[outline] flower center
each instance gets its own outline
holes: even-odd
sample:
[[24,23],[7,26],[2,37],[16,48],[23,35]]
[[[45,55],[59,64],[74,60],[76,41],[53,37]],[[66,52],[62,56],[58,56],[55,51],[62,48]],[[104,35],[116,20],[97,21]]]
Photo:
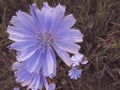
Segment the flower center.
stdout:
[[53,42],[53,36],[51,34],[47,33],[37,33],[36,36],[36,42],[40,48],[46,48],[46,46],[50,46]]

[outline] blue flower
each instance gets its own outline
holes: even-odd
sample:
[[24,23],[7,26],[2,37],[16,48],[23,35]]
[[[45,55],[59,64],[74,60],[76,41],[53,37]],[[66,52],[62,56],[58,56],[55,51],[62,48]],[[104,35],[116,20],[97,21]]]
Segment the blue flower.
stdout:
[[73,63],[72,67],[73,66],[74,67],[79,65],[79,64],[82,60],[84,56],[83,54],[79,53],[80,54],[76,54],[71,57],[71,59]]
[[72,66],[74,67],[79,65],[80,64],[84,64],[84,65],[88,63],[87,58],[86,60],[86,56],[85,58],[84,55],[80,53],[76,54],[71,57],[71,61],[73,62]]
[[[75,24],[76,21],[72,14],[68,15],[69,16],[64,16],[65,12],[65,6],[63,6],[59,4],[55,7],[53,7],[49,6],[47,2],[45,2],[42,9],[40,11],[37,7],[36,4],[32,4],[30,7],[30,15],[26,13],[19,10],[16,14],[16,16],[13,16],[10,22],[13,25],[10,25],[9,24],[7,32],[11,35],[9,35],[9,39],[16,41],[12,44],[11,45],[11,49],[15,49],[17,51],[17,55],[16,57],[18,62],[23,62],[27,64],[23,67],[29,72],[24,72],[26,73],[35,73],[39,75],[41,68],[43,71],[43,75],[45,76],[54,75],[55,77],[56,73],[56,62],[55,51],[58,55],[68,66],[72,65],[72,62],[70,58],[69,53],[75,54],[79,53],[80,46],[75,43],[81,42],[83,41],[83,37],[82,33],[78,30],[70,28]],[[32,76],[34,74],[30,75]]]
[[70,71],[69,69],[69,74],[67,75],[69,75],[71,79],[75,79],[76,80],[80,77],[82,73],[82,69],[79,70],[75,67],[73,67]]
[[46,90],[55,90],[53,89],[49,89],[49,87],[48,83],[46,79],[47,78],[43,76],[42,70],[41,69],[39,73],[32,72],[34,73],[31,73],[29,72],[23,67],[27,64],[23,63],[15,62],[13,65],[12,69],[15,70],[15,74],[16,80],[17,82],[21,83],[22,86],[25,87],[23,86],[28,86],[27,90],[28,89],[37,90],[39,89],[42,90],[43,84],[45,86]]

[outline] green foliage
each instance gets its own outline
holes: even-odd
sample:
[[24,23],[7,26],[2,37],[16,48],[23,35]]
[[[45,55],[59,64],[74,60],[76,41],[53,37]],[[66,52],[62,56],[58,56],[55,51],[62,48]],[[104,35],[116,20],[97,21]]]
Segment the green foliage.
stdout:
[[[69,69],[64,63],[60,62],[57,69],[59,73],[57,73],[57,77],[55,78],[54,82],[58,84],[56,90],[120,90],[120,0],[32,0],[32,1],[37,3],[38,7],[41,8],[42,6],[42,2],[44,1],[48,1],[50,5],[55,6],[60,2],[62,4],[66,6],[66,14],[68,14],[73,13],[74,17],[78,20],[74,27],[75,28],[79,29],[84,35],[84,42],[80,43],[81,47],[81,52],[88,58],[89,62],[86,66],[80,66],[82,67],[84,72],[83,73],[80,79],[73,81],[75,80],[70,80],[68,76],[67,77],[67,72]],[[15,12],[20,9],[24,11],[29,13],[29,0],[0,0],[0,90],[13,90],[13,88],[17,86],[22,88],[21,89],[21,90],[25,90],[25,88],[23,88],[18,84],[15,82],[15,78],[12,70],[11,69],[12,64],[15,60],[15,51],[9,49],[9,45],[13,42],[9,40],[8,39],[8,34],[6,33],[7,27],[12,16],[15,15]]]

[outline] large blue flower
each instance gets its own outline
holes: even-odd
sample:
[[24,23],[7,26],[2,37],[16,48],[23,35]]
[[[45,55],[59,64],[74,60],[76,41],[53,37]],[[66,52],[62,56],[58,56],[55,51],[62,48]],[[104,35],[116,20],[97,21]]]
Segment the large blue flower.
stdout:
[[72,63],[71,59],[68,53],[77,54],[79,53],[80,46],[75,43],[82,42],[83,40],[83,36],[79,30],[76,30],[71,28],[75,23],[76,21],[72,14],[68,15],[69,16],[64,16],[65,12],[65,7],[59,4],[55,7],[51,7],[45,2],[42,9],[40,11],[37,7],[36,4],[32,4],[30,7],[30,15],[26,13],[19,10],[16,14],[16,16],[13,16],[10,22],[13,24],[8,26],[8,31],[6,31],[10,34],[9,39],[15,41],[11,46],[11,48],[16,50],[17,51],[17,55],[16,57],[18,62],[21,62],[28,63],[24,66],[28,72],[32,73],[34,72],[39,73],[41,68],[43,69],[43,75],[46,76],[53,74],[54,76],[56,73],[56,62],[55,51],[61,59],[62,59],[69,67]]

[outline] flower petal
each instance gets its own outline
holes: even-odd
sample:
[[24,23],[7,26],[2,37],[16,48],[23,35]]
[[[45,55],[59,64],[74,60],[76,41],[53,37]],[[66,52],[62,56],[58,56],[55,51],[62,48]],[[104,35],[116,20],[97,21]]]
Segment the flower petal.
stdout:
[[[36,71],[37,66],[39,66],[39,62],[41,55],[40,51],[39,50],[35,52],[27,61],[28,62],[26,66],[27,70],[31,73]],[[40,70],[40,69],[39,68],[39,70]]]
[[67,42],[63,40],[61,42],[60,40],[55,42],[58,47],[64,51],[75,54],[78,54],[79,52],[80,46],[76,44],[71,42]]
[[62,50],[58,47],[57,46],[53,46],[53,47],[58,55],[63,61],[63,62],[69,66],[73,63],[72,62],[70,58],[69,54]]
[[72,14],[71,14],[67,16],[63,18],[63,19],[60,25],[59,26],[59,27],[56,33],[58,34],[69,29],[74,25],[76,21]]
[[12,69],[13,70],[19,69],[20,65],[18,62],[15,62],[14,64],[13,62]]
[[[30,11],[33,19],[33,18],[34,22],[39,29],[41,28],[41,24],[40,24],[40,21],[41,20],[40,17],[41,17],[41,13],[40,13],[40,10],[37,8],[37,5],[34,3],[30,6]],[[40,20],[39,19],[40,19]],[[43,21],[43,20],[42,20]]]
[[43,72],[44,76],[46,76],[50,75],[54,73],[54,69],[56,65],[55,60],[56,60],[54,54],[52,54],[51,49],[52,48],[47,48],[46,55],[46,62],[44,62]]
[[82,42],[83,40],[83,34],[78,30],[73,29],[69,29],[69,30],[62,32],[58,34],[55,34],[55,38],[58,40],[65,39],[63,40],[69,41],[78,42]]
[[55,19],[53,32],[56,30],[58,30],[60,23],[61,23],[64,16],[66,7],[59,4],[58,4],[55,9],[56,14],[55,15]]
[[23,84],[21,84],[23,87],[30,84],[33,80],[34,78],[34,74],[29,74],[29,75],[24,82],[21,83]]
[[15,35],[11,35],[10,34],[9,39],[17,42],[22,41],[28,41],[31,40],[29,39],[34,40],[33,38],[22,37]]
[[39,88],[40,78],[40,74],[39,76],[38,74],[37,79],[35,83],[35,88],[38,89]]
[[44,26],[46,30],[46,32],[50,32],[50,30],[52,30],[54,24],[55,18],[54,19],[55,15],[55,12],[53,8],[46,8],[44,11]]
[[34,33],[32,33],[28,30],[20,28],[19,28],[12,26],[8,26],[7,31],[10,35],[15,35],[21,37],[33,38],[34,37]]
[[71,57],[71,60],[74,62],[82,62],[82,60],[84,56],[83,54],[79,53],[80,54],[76,54]]
[[[30,26],[33,30],[31,31],[37,31],[37,29],[35,25],[31,16],[26,13],[19,10],[17,13],[17,17],[19,18],[24,22],[29,25],[29,28]],[[31,30],[31,29],[30,28],[30,30]]]
[[[21,17],[17,16],[13,16],[10,22],[16,27],[19,28],[27,30],[26,31],[30,30],[28,31],[35,33],[33,32],[37,29],[32,25],[30,24],[25,22]],[[25,20],[31,22],[31,20],[32,18],[28,19]],[[18,14],[19,12],[19,11],[17,12]],[[21,16],[24,17],[24,15]],[[24,13],[23,11],[22,13]],[[21,12],[22,11],[20,11],[20,12]],[[26,18],[26,17],[25,16],[25,18]]]
[[45,78],[42,73],[41,71],[40,76],[41,74],[40,78],[39,89],[42,90],[42,89],[44,82]]
[[17,56],[16,57],[18,61],[24,61],[31,57],[36,51],[37,49],[35,47],[31,47],[29,48],[24,50],[20,52],[17,52]]
[[44,79],[44,85],[46,89],[47,90],[48,90],[49,86],[47,81],[45,77]]
[[31,47],[35,45],[33,44],[36,42],[30,41],[23,41],[21,42],[15,42],[10,45],[10,48],[13,49],[18,50],[18,51],[26,49]]
[[55,90],[56,85],[54,83],[50,83],[52,84],[49,84],[48,90]]
[[30,84],[28,85],[28,89],[33,88],[33,85],[34,87],[37,80],[38,75],[34,75],[34,77]]
[[44,17],[43,22],[44,20],[44,27],[46,28],[47,32],[49,31],[51,33],[55,32],[55,31],[58,27],[61,22],[65,12],[65,7],[59,4],[54,8],[50,7],[47,2],[45,2],[43,7],[41,11],[41,12]]
[[18,82],[22,82],[27,78],[25,77],[29,74],[25,71],[17,71],[15,74],[16,77],[17,75],[16,81]]
[[84,65],[88,63],[88,61],[82,61],[81,64],[85,64]]

